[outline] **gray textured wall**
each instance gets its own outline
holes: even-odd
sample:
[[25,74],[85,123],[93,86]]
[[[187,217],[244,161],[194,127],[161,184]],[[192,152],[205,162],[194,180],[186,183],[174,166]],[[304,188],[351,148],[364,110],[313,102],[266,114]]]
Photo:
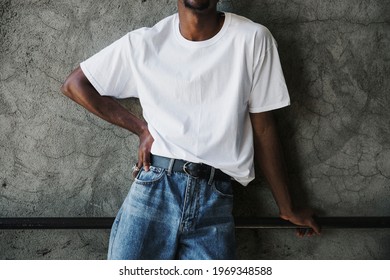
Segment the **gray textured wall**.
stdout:
[[[80,62],[132,29],[151,25],[176,11],[176,1],[149,0],[145,1],[116,0],[112,1],[44,0],[0,0],[0,217],[114,216],[131,184],[130,167],[135,160],[138,139],[126,131],[108,124],[93,116],[60,94],[59,88],[63,80]],[[314,206],[320,215],[339,216],[389,215],[390,173],[390,2],[383,0],[297,1],[275,0],[222,1],[221,8],[241,14],[267,26],[277,40],[287,83],[291,94],[292,106],[276,113],[289,168],[294,199],[302,204]],[[239,257],[243,259],[390,259],[390,230],[328,230],[319,238],[297,240],[291,230],[237,230]],[[0,231],[0,259],[105,259],[109,230],[60,230],[27,231]],[[246,188],[236,187],[236,215],[277,216],[277,210],[266,185],[261,178]],[[122,103],[139,114],[141,109],[135,100],[127,100]]]

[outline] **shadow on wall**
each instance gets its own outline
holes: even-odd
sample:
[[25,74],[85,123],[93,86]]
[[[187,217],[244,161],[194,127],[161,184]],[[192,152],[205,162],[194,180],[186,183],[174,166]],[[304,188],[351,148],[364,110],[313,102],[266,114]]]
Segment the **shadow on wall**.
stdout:
[[[268,27],[276,39],[285,76],[292,102],[290,107],[276,112],[277,119],[291,181],[291,191],[294,201],[301,206],[314,206],[318,215],[335,216],[385,216],[390,213],[389,196],[390,165],[384,163],[384,158],[390,154],[390,130],[388,125],[390,98],[388,94],[390,81],[387,77],[390,71],[389,36],[389,15],[385,13],[389,6],[382,1],[343,1],[331,4],[308,1],[286,5],[284,1],[236,1],[233,6],[235,13],[243,15]],[[389,258],[390,250],[389,244],[390,240],[385,231],[378,231],[378,241],[373,241],[369,231],[348,232],[359,240],[360,246],[356,247],[337,231],[329,233],[319,241],[305,242],[302,247],[291,238],[279,232],[272,231],[272,235],[262,231],[245,230],[238,232],[239,246],[242,258],[256,255],[260,258],[354,258],[362,259]],[[237,215],[273,216],[278,213],[266,184],[262,179],[258,179],[246,189],[235,187],[236,201],[235,211]],[[305,255],[291,253],[297,250]],[[371,249],[367,253],[364,247]]]

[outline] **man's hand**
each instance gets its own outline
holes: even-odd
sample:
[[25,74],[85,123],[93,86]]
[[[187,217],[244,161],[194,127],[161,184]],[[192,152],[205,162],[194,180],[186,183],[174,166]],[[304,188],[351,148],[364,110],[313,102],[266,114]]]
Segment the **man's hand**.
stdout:
[[154,141],[154,140],[150,133],[148,129],[146,128],[142,134],[141,133],[139,137],[139,141],[138,160],[137,167],[133,172],[133,177],[136,177],[140,169],[141,169],[143,166],[145,171],[149,171],[150,166],[151,162],[150,157],[151,148]]
[[320,235],[320,228],[313,218],[313,216],[314,212],[310,209],[300,209],[302,210],[297,210],[292,212],[288,214],[280,214],[280,217],[285,220],[287,220],[296,225],[301,226],[305,226],[311,229],[305,229],[303,228],[297,229],[297,234],[300,238],[306,235],[311,236],[315,234]]

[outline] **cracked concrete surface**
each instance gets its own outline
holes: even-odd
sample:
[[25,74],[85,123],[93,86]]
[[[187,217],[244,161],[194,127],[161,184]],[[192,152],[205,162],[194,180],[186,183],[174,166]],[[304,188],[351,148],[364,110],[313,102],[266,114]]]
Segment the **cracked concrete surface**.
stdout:
[[[126,0],[104,1],[65,1],[35,0],[21,1],[1,0],[0,5],[0,217],[114,216],[131,185],[130,167],[135,161],[138,141],[136,137],[93,116],[60,94],[59,88],[63,80],[80,62],[131,30],[143,26],[149,26],[176,11],[176,1],[130,1]],[[291,106],[276,113],[292,183],[292,195],[300,204],[313,206],[321,216],[390,216],[390,210],[390,78],[390,4],[385,1],[364,0],[334,1],[243,0],[239,1],[221,1],[221,9],[241,14],[267,26],[277,40],[281,59],[292,102]],[[245,259],[387,259],[390,255],[390,232],[386,230],[335,230],[324,232],[323,237],[297,242],[291,231],[238,230],[237,234],[239,257]],[[0,231],[0,259],[105,259],[108,231]],[[236,187],[235,215],[277,216],[277,210],[266,184],[260,177],[247,188]],[[141,110],[136,100],[124,100],[123,105],[140,115]]]

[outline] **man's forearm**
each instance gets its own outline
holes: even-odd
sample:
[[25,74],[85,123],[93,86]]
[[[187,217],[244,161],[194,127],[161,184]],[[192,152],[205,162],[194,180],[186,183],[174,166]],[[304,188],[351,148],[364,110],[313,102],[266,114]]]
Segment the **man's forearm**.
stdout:
[[103,119],[111,123],[126,129],[140,136],[147,131],[147,125],[145,121],[141,120],[131,113],[114,99],[110,97],[101,96],[90,83],[83,73],[79,66],[69,76],[61,88],[61,90],[65,95],[91,112]]
[[279,208],[281,217],[286,217],[290,215],[293,209],[293,208],[288,188],[288,178],[279,138],[277,132],[275,124],[271,113],[262,113],[258,114],[251,114],[251,118],[254,134],[255,158],[263,173],[270,185],[272,193]]

